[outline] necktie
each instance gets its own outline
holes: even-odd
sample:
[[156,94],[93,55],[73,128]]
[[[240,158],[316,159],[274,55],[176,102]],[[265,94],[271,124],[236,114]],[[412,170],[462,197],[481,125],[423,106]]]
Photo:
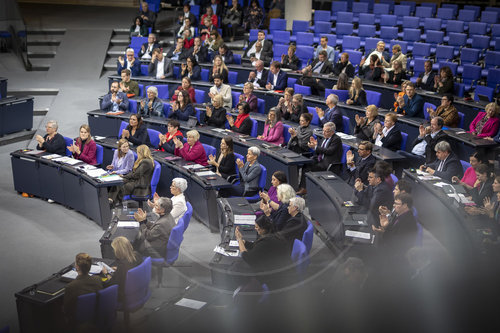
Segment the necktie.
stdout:
[[[322,143],[321,148],[325,148],[327,145],[327,143],[329,139],[324,139],[324,141]],[[325,154],[320,154],[318,157],[318,161],[321,161],[323,159],[324,155]]]
[[443,166],[444,162],[445,161],[441,161],[438,167],[437,171],[442,171]]

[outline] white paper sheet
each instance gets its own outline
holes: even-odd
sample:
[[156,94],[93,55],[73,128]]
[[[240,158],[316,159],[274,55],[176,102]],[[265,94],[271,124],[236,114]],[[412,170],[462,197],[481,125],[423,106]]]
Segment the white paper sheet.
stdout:
[[345,232],[345,236],[351,237],[364,239],[369,240],[371,236],[371,234],[369,233],[357,231],[350,230],[346,230]]
[[199,301],[191,299],[185,298],[180,299],[175,305],[191,308],[197,310],[201,309],[201,308],[207,304],[206,302]]
[[255,225],[256,216],[254,215],[234,215],[234,224],[242,224]]
[[117,227],[128,228],[139,228],[139,222],[131,221],[118,221],[117,226]]

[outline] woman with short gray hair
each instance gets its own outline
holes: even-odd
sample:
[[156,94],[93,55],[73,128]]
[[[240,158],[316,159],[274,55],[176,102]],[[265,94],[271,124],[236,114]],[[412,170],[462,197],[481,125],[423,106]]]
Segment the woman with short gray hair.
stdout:
[[147,90],[147,98],[141,100],[138,112],[142,115],[146,117],[152,116],[163,117],[163,105],[162,101],[158,97],[158,91],[156,87],[150,86]]
[[261,205],[260,207],[265,214],[270,217],[272,221],[276,231],[280,231],[285,227],[286,223],[291,217],[288,211],[289,202],[296,197],[296,193],[292,186],[288,184],[280,184],[277,188],[277,192],[279,204],[271,201],[267,202],[261,201]]
[[300,197],[295,197],[290,200],[288,207],[288,211],[290,218],[285,224],[280,232],[282,236],[290,242],[292,247],[295,239],[302,240],[303,235],[307,227],[307,222],[305,216],[303,215],[303,211],[305,207],[305,200]]
[[186,179],[182,178],[174,178],[170,187],[170,191],[172,195],[171,199],[173,207],[171,211],[171,214],[174,219],[177,225],[179,219],[184,215],[187,210],[186,200],[183,193],[187,188],[187,183]]
[[231,188],[221,189],[218,194],[223,197],[236,196],[253,196],[259,192],[259,182],[262,169],[257,159],[260,154],[260,148],[253,146],[248,149],[246,157],[247,160],[245,164],[241,159],[237,159],[236,162],[239,170],[240,180],[240,184],[234,185]]

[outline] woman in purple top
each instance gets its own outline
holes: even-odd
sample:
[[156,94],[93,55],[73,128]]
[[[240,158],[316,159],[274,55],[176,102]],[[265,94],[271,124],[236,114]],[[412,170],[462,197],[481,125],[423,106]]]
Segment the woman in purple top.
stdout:
[[500,124],[500,120],[498,117],[498,115],[500,108],[496,103],[493,102],[486,105],[485,110],[487,112],[479,112],[475,118],[470,125],[470,130],[469,132],[478,137],[493,137],[497,134]]
[[[278,198],[277,191],[277,187],[282,184],[287,184],[287,177],[284,171],[279,170],[273,173],[271,181],[272,185],[269,189],[267,193],[265,192],[261,192],[260,195],[261,200],[263,203],[267,203],[271,201],[279,205],[281,203]],[[256,210],[260,208],[260,201],[255,206],[257,216],[264,213],[260,210]]]
[[269,111],[266,121],[264,129],[263,134],[258,136],[257,138],[276,145],[280,145],[284,142],[283,129],[283,125],[280,119],[280,114],[273,109]]
[[134,156],[133,152],[129,149],[129,145],[128,140],[124,139],[120,139],[118,142],[118,146],[114,153],[113,159],[111,165],[106,166],[106,169],[110,171],[110,174],[116,174],[120,175],[127,174],[132,170],[134,163]]

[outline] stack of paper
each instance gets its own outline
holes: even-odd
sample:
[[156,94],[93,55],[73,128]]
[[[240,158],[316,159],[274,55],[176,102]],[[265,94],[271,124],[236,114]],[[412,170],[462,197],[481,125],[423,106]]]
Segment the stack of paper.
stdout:
[[234,215],[234,224],[254,225],[255,225],[256,216],[254,215]]
[[123,179],[118,175],[108,175],[110,174],[98,177],[98,179],[104,182],[111,182],[116,181],[120,181]]
[[217,175],[214,172],[209,170],[209,171],[196,172],[195,174],[198,176],[202,177],[204,176],[208,176]]
[[61,157],[61,155],[57,154],[52,154],[48,155],[42,156],[42,158],[51,160],[54,159]]
[[196,169],[203,168],[205,167],[199,164],[189,164],[187,165],[182,166],[186,169]]
[[133,221],[118,221],[117,226],[117,227],[128,228],[138,228],[139,226],[139,222]]
[[108,172],[106,170],[95,168],[97,169],[90,169],[86,170],[87,175],[91,176],[89,177],[97,178],[106,175]]

